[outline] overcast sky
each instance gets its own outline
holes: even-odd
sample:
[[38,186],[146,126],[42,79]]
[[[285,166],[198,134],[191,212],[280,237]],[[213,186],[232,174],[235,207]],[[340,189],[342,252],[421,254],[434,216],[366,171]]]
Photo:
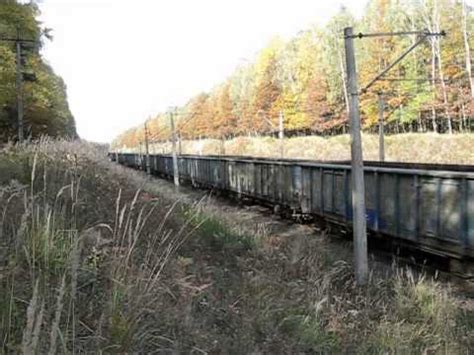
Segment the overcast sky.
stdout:
[[236,66],[251,58],[276,35],[288,38],[313,23],[323,24],[338,11],[342,3],[356,15],[360,16],[366,4],[366,0],[224,0],[42,0],[41,5],[42,15],[41,19],[47,27],[53,28],[54,41],[46,44],[44,54],[56,72],[64,78],[68,88],[69,102],[76,121],[79,135],[88,140],[100,142],[109,142],[125,129],[143,122],[148,116],[165,111],[171,106],[181,105],[200,92],[207,91],[231,74]]

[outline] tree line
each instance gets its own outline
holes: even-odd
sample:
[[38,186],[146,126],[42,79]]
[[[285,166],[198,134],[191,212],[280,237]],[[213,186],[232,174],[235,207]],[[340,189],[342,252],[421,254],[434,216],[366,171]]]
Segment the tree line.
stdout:
[[22,56],[21,60],[24,106],[24,129],[26,137],[35,138],[44,135],[77,138],[74,118],[69,108],[67,99],[66,86],[62,78],[55,74],[52,68],[44,59],[41,54],[41,50],[46,40],[52,40],[51,30],[42,26],[38,19],[40,13],[37,5],[33,2],[22,4],[15,0],[0,0],[0,40],[0,63],[0,142],[15,140],[17,136],[17,118],[16,73],[17,64],[16,51],[16,43],[4,39],[26,39],[37,43],[28,42],[22,43],[21,50]]
[[[249,63],[241,65],[224,81],[216,86],[211,92],[199,94],[176,111],[177,130],[183,139],[193,139],[207,137],[220,139],[238,135],[273,133],[278,129],[279,114],[283,113],[285,129],[294,132],[333,134],[346,132],[348,125],[348,95],[346,87],[343,28],[353,26],[356,33],[368,33],[414,31],[447,32],[446,37],[430,37],[403,61],[361,96],[361,111],[364,130],[376,130],[379,113],[378,94],[382,95],[385,104],[384,117],[387,132],[396,133],[409,131],[450,133],[472,131],[474,106],[474,84],[472,76],[472,32],[474,22],[471,9],[464,0],[371,0],[362,19],[358,20],[344,7],[323,27],[314,26],[299,33],[288,42],[276,37]],[[360,86],[366,84],[416,41],[417,35],[356,39],[356,51]],[[167,140],[170,136],[169,113],[161,113],[146,120],[146,129],[151,140]],[[124,132],[113,142],[117,146],[133,147],[144,141],[145,123]]]

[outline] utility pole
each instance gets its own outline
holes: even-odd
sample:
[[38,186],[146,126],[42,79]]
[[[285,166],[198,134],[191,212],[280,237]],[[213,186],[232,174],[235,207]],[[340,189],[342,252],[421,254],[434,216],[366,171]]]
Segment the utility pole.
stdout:
[[367,236],[366,228],[365,189],[361,137],[361,129],[359,105],[359,98],[354,44],[353,31],[352,27],[346,27],[344,31],[346,61],[346,65],[348,84],[348,91],[350,102],[349,111],[351,134],[351,157],[352,199],[353,221],[354,256],[356,281],[358,285],[366,285],[368,278]]
[[356,281],[360,285],[367,284],[368,274],[367,249],[366,216],[365,201],[365,188],[361,139],[361,129],[359,105],[359,94],[354,46],[354,38],[385,37],[415,35],[419,38],[397,58],[371,80],[368,84],[364,86],[361,92],[364,93],[407,56],[411,52],[426,40],[429,36],[444,36],[447,34],[443,31],[435,33],[426,30],[420,31],[377,33],[364,34],[360,33],[354,35],[352,27],[346,27],[344,32],[346,59],[346,65],[350,103],[349,112],[351,131],[352,198],[353,218],[354,252]]
[[172,134],[172,153],[173,167],[173,171],[174,183],[176,187],[179,187],[179,177],[178,160],[177,155],[176,138],[176,134],[174,120],[174,114],[176,110],[176,108],[173,109],[175,110],[170,110],[170,122]]
[[16,48],[16,89],[17,103],[18,135],[18,139],[19,143],[22,143],[24,139],[24,132],[23,119],[24,115],[23,96],[23,85],[22,81],[23,77],[22,71],[21,56],[21,45],[19,31],[17,35]]
[[16,87],[17,109],[18,140],[21,143],[24,139],[24,111],[23,88],[23,80],[30,81],[35,81],[36,79],[34,73],[32,74],[22,73],[22,45],[27,45],[34,46],[38,45],[38,41],[31,39],[24,39],[20,38],[20,31],[17,27],[17,33],[16,37],[0,36],[0,41],[13,43],[15,44],[16,58]]
[[280,158],[284,158],[284,116],[283,111],[280,111],[279,114],[279,134],[280,152]]
[[379,161],[384,163],[385,159],[384,138],[384,104],[383,95],[380,91],[378,94],[379,106]]
[[147,123],[145,122],[144,126],[145,144],[145,152],[146,156],[145,159],[146,173],[151,176],[150,156],[149,155],[149,145],[148,134]]

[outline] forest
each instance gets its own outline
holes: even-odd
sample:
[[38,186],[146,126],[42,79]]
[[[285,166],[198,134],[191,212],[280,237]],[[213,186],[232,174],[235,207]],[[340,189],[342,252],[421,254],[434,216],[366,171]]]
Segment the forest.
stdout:
[[21,48],[22,87],[24,107],[24,136],[31,139],[46,135],[53,137],[77,137],[74,118],[69,108],[66,91],[66,86],[62,78],[55,74],[53,70],[41,54],[41,50],[45,42],[53,39],[51,29],[46,28],[37,20],[40,14],[38,6],[33,2],[22,4],[14,0],[0,0],[0,49],[0,143],[16,139],[18,127],[17,119],[16,72],[16,43],[4,39],[24,39],[35,42],[22,43]]
[[[446,36],[430,37],[360,97],[363,129],[370,132],[377,128],[380,93],[384,100],[384,117],[387,133],[393,133],[434,131],[439,133],[472,132],[474,83],[472,76],[472,35],[473,23],[472,8],[463,0],[371,0],[367,6],[364,17],[358,20],[344,7],[323,27],[316,25],[302,31],[288,41],[276,37],[250,61],[237,67],[229,77],[211,90],[190,98],[186,105],[175,109],[177,131],[183,139],[214,138],[221,139],[243,135],[273,134],[278,130],[279,114],[283,115],[285,131],[290,134],[308,134],[331,135],[348,132],[348,94],[346,88],[343,28],[353,25],[355,33],[368,33],[414,31],[446,32]],[[356,53],[360,86],[365,85],[419,39],[414,35],[356,39]],[[118,147],[134,147],[144,142],[145,128],[151,142],[168,140],[171,134],[169,112],[163,112],[149,118],[143,123],[122,133],[112,144]]]

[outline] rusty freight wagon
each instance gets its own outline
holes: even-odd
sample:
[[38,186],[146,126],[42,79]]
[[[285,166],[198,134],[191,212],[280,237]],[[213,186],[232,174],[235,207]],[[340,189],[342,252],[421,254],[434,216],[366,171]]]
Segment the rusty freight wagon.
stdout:
[[[367,225],[370,234],[385,238],[394,238],[410,243],[420,250],[457,259],[474,259],[474,166],[367,162],[365,166]],[[348,227],[352,225],[351,184],[351,167],[349,162],[323,162],[242,157],[184,155],[178,157],[179,174],[181,180],[200,187],[222,190],[245,196]],[[167,155],[150,155],[151,174],[169,178],[173,176],[172,157]],[[111,158],[128,167],[145,170],[145,157],[137,154],[120,154],[112,153]]]

